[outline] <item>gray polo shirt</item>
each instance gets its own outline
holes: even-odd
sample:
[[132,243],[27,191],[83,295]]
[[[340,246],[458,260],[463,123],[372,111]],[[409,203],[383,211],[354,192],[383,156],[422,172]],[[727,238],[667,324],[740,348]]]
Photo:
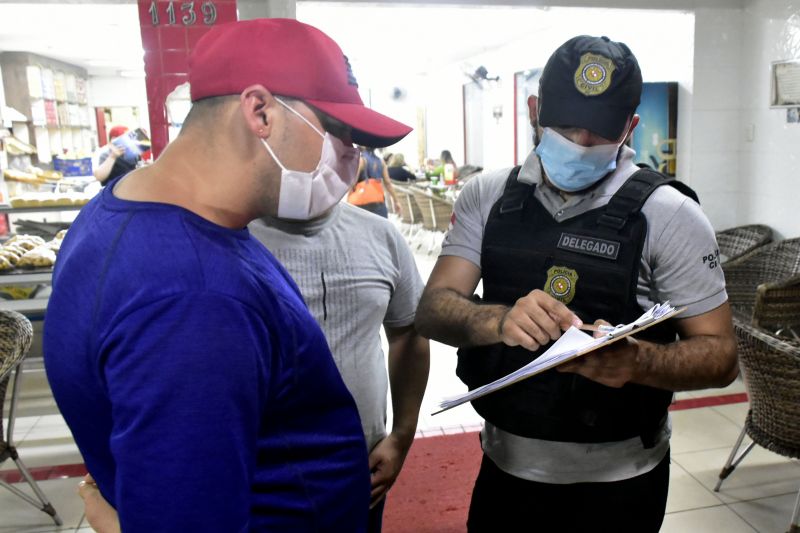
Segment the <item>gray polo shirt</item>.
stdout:
[[337,366],[347,387],[355,400],[370,451],[386,434],[387,400],[388,385],[385,359],[381,346],[380,327],[399,328],[413,324],[423,285],[412,254],[403,237],[388,220],[342,201],[326,216],[307,222],[286,221],[272,218],[253,222],[248,226],[254,237],[264,244],[286,268],[297,284],[309,309],[323,330]]
[[[641,209],[649,225],[639,265],[637,300],[644,309],[668,299],[674,307],[686,307],[682,317],[696,316],[715,309],[727,300],[724,277],[718,261],[718,248],[713,229],[698,204],[670,186],[657,188]],[[566,443],[524,438],[504,431],[487,422],[482,433],[483,450],[503,471],[524,479],[558,484],[623,480],[648,472],[658,464],[669,449],[670,424],[668,419],[654,448],[644,449],[639,438],[609,443]],[[444,240],[441,254],[462,257],[480,267],[483,232],[492,207],[501,196],[511,168],[481,174],[466,184],[455,205],[453,223]],[[575,194],[564,200],[556,190],[543,182],[540,161],[532,151],[522,166],[518,180],[537,185],[534,195],[556,220],[563,221],[604,205],[638,168],[633,162],[635,152],[624,145],[620,152],[616,170],[588,192]]]

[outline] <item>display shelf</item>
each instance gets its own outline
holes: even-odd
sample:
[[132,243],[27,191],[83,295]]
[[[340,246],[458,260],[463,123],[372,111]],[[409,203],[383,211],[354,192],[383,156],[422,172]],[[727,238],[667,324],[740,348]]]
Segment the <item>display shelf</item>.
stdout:
[[27,271],[20,269],[0,273],[0,286],[17,285],[29,285],[42,283],[49,284],[52,279],[52,268]]
[[67,211],[80,210],[85,204],[83,205],[46,206],[18,207],[13,207],[6,205],[0,205],[0,213],[9,213],[13,214],[39,212],[50,212]]
[[32,298],[34,299],[14,300],[0,300],[0,309],[15,311],[27,316],[30,318],[30,315],[43,315],[46,310],[48,302],[48,299],[44,298]]
[[67,150],[75,152],[88,152],[91,148],[91,142],[84,142],[84,133],[62,132],[71,128],[80,128],[88,133],[87,137],[91,139],[91,119],[86,91],[88,80],[88,73],[85,68],[55,59],[27,52],[0,52],[0,66],[3,72],[3,87],[7,104],[25,114],[35,128],[44,128],[45,134],[36,134],[33,143],[37,149],[39,163],[50,163],[52,154]]

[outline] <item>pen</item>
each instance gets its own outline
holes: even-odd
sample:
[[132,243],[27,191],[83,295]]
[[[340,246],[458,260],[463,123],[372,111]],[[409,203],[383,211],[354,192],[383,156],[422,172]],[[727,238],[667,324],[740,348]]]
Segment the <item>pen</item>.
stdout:
[[588,331],[606,333],[613,332],[616,328],[613,326],[601,325],[584,324],[578,327],[578,329]]

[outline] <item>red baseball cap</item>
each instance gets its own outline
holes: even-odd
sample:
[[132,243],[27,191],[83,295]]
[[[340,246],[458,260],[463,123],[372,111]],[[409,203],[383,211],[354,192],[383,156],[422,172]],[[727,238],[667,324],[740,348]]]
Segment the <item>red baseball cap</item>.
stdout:
[[109,138],[114,139],[124,134],[129,131],[129,128],[123,125],[119,125],[112,127],[109,131]]
[[189,78],[192,102],[209,97],[237,94],[250,85],[261,84],[274,94],[300,99],[352,128],[352,139],[357,144],[374,147],[384,147],[396,143],[408,134],[412,128],[364,106],[357,90],[358,85],[347,58],[336,43],[319,29],[293,19],[265,18],[223,24],[212,28],[197,43],[189,59]]

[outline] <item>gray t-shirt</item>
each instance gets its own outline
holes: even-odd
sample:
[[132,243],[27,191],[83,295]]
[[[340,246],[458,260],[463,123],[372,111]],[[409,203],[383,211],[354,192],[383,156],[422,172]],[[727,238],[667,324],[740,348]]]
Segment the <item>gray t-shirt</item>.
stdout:
[[[637,300],[644,310],[667,299],[674,307],[687,307],[681,317],[696,316],[715,309],[727,300],[724,277],[718,261],[718,248],[713,229],[698,204],[671,187],[663,186],[655,190],[641,209],[648,223],[648,230],[639,265]],[[567,483],[625,480],[651,470],[663,458],[669,447],[670,425],[668,420],[654,448],[644,450],[638,438],[612,443],[564,443],[524,438],[504,431],[487,422],[482,437],[484,452],[504,471],[521,478],[548,483]],[[483,231],[492,207],[501,196],[511,168],[486,173],[468,181],[455,204],[453,223],[444,240],[441,254],[462,257],[480,267]],[[532,151],[522,166],[518,180],[537,185],[534,195],[556,220],[563,221],[604,205],[638,168],[633,162],[635,151],[623,146],[614,172],[586,194],[575,194],[565,201],[555,189],[543,183],[539,158]]]
[[273,218],[255,221],[248,226],[253,236],[265,245],[286,268],[297,284],[311,312],[323,329],[336,364],[357,405],[369,450],[386,436],[386,419],[388,383],[380,336],[381,323],[390,329],[412,325],[423,287],[412,253],[401,235],[388,220],[346,203],[340,203],[325,217],[307,222],[293,222]]

